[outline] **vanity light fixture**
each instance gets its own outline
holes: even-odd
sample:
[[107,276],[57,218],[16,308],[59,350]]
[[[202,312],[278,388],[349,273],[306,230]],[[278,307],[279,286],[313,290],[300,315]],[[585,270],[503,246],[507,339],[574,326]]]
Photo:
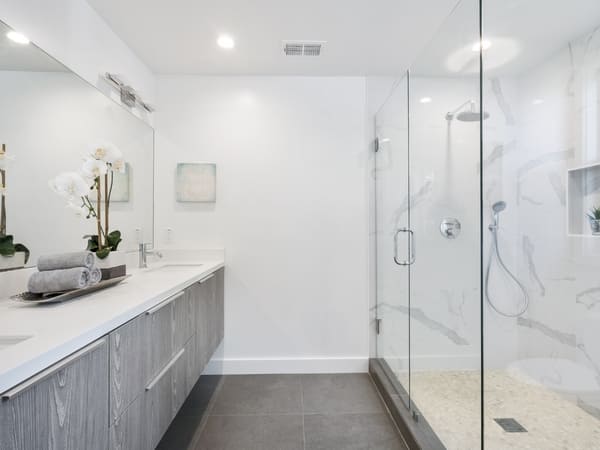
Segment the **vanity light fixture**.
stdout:
[[418,101],[423,104],[431,103],[433,98],[425,96],[427,97],[423,97]]
[[490,48],[492,44],[491,45],[491,41],[482,38],[481,42],[477,42],[473,44],[472,49],[472,51],[477,52],[481,49],[483,51],[484,51]]
[[150,105],[144,102],[136,91],[136,90],[122,81],[120,77],[112,73],[106,72],[104,77],[107,82],[119,91],[121,102],[126,105],[132,108],[137,106],[150,113],[154,112],[155,109]]
[[230,36],[225,34],[218,36],[217,42],[218,46],[224,49],[229,50],[234,48],[235,47],[235,43],[234,39]]
[[26,45],[30,43],[29,39],[24,35],[23,34],[16,31],[10,31],[6,33],[6,37],[12,41],[19,44],[24,45]]

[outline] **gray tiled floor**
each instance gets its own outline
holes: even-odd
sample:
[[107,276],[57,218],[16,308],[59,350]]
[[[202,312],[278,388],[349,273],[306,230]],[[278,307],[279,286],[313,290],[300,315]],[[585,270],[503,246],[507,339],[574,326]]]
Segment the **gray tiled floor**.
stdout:
[[346,374],[320,375],[244,375],[224,377],[222,387],[213,400],[212,407],[202,429],[198,429],[195,450],[397,450],[406,449],[377,394],[368,374]]

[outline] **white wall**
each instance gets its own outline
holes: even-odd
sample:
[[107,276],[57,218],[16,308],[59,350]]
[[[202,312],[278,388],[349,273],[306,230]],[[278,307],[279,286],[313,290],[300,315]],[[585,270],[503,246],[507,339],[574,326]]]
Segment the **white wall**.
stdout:
[[[22,32],[43,49],[93,85],[115,98],[117,97],[111,88],[101,78],[105,72],[121,74],[134,88],[140,92],[146,101],[153,103],[155,99],[155,76],[145,65],[88,4],[85,0],[2,0],[0,10],[0,19],[12,27]],[[151,121],[145,114],[144,119]]]
[[[368,216],[367,151],[365,147],[365,78],[253,77],[220,77],[170,76],[158,78],[156,193],[156,225],[158,245],[162,247],[225,248],[227,265],[224,367],[226,372],[271,372],[366,371],[368,355]],[[184,161],[211,161],[217,164],[217,202],[213,204],[179,204],[175,202],[174,177],[176,163]],[[166,228],[173,228],[170,240]]]

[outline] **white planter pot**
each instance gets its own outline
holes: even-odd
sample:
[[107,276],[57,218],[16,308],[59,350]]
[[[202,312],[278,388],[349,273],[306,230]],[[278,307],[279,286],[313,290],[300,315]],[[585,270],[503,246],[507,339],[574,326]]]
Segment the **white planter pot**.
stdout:
[[101,259],[96,256],[96,267],[103,269],[126,265],[126,260],[127,260],[125,252],[117,251],[112,251],[105,259]]
[[0,255],[0,270],[9,270],[13,269],[22,268],[25,266],[25,252],[17,252],[12,256],[4,256]]

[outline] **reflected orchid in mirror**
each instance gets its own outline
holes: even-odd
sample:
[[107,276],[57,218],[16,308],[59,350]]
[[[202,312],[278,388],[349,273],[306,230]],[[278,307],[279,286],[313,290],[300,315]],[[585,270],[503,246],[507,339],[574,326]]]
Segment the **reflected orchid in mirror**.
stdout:
[[[86,236],[88,243],[87,249],[96,253],[97,257],[102,259],[107,257],[111,251],[116,251],[121,240],[121,233],[117,230],[110,232],[109,223],[109,211],[115,172],[124,173],[126,166],[122,153],[115,145],[109,143],[101,143],[92,146],[81,167],[80,172],[67,172],[59,175],[50,181],[50,187],[57,193],[67,199],[67,208],[78,216],[88,219],[92,218],[96,221],[97,234]],[[95,196],[95,208],[89,195]]]

